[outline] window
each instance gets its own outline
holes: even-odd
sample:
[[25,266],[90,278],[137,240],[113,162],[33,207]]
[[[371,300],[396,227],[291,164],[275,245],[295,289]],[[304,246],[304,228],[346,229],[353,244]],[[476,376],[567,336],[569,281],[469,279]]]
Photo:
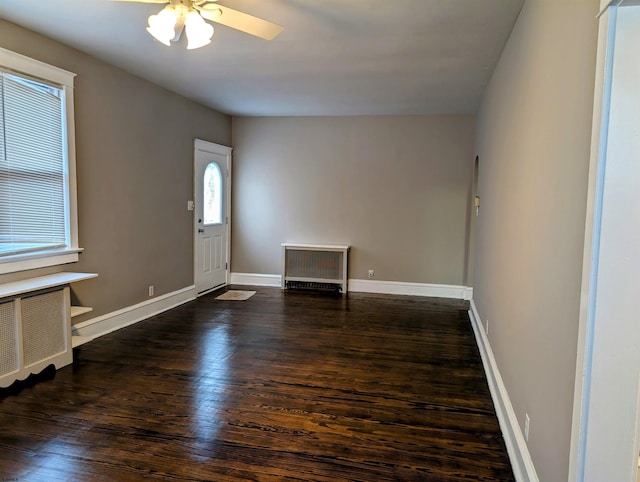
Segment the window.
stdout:
[[75,169],[73,123],[73,74],[0,48],[0,274],[72,262],[78,260],[75,183]]
[[219,166],[214,162],[207,165],[204,174],[204,208],[203,213],[204,221],[204,225],[222,224],[222,174]]

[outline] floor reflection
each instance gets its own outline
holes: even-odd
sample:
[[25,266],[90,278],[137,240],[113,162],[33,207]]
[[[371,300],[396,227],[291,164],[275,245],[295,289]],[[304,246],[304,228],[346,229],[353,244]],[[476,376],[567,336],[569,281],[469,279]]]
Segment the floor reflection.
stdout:
[[38,450],[37,457],[34,457],[34,463],[28,467],[28,469],[12,478],[8,478],[5,480],[18,480],[33,481],[72,480],[74,474],[78,473],[78,464],[83,458],[84,449],[76,445],[71,444],[57,438],[55,438]]
[[[226,398],[226,389],[229,372],[229,361],[233,354],[229,339],[228,325],[220,325],[210,330],[202,340],[201,351],[201,359],[199,370],[193,390],[193,408],[192,429],[197,438],[200,445],[211,447],[216,438],[221,422],[218,412],[223,408]],[[210,454],[195,455],[198,460],[206,459]]]

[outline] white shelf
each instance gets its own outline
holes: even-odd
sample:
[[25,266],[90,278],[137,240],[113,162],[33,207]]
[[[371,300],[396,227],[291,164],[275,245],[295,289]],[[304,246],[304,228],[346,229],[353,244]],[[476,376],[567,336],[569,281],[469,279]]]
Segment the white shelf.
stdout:
[[98,275],[94,273],[83,273],[62,272],[8,283],[0,284],[0,298],[15,296],[25,293],[72,283],[79,281],[97,277]]
[[90,307],[75,306],[71,306],[70,311],[70,315],[72,318],[92,311],[94,309]]

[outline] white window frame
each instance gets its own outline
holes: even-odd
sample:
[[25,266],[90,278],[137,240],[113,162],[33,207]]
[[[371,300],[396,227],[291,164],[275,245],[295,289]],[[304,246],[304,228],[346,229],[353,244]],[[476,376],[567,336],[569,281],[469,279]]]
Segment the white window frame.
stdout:
[[0,48],[0,67],[14,72],[59,85],[63,91],[66,117],[63,127],[66,139],[67,185],[67,197],[69,244],[66,248],[47,250],[36,252],[0,257],[0,274],[3,274],[76,262],[82,249],[78,247],[77,195],[74,108],[74,79],[76,74],[8,50]]

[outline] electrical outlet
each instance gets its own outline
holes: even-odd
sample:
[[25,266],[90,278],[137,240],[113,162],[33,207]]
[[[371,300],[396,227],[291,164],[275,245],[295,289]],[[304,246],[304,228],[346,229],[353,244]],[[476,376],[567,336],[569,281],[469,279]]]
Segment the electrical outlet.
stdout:
[[528,441],[530,425],[530,418],[528,414],[525,414],[524,434],[525,440],[526,441]]
[[151,284],[148,288],[148,296],[150,297],[154,296],[154,286],[152,285]]
[[368,271],[368,278],[370,279],[374,278],[374,271],[375,270],[371,269],[369,270]]
[[190,200],[187,203],[187,210],[189,211],[193,211],[194,209],[194,201]]

